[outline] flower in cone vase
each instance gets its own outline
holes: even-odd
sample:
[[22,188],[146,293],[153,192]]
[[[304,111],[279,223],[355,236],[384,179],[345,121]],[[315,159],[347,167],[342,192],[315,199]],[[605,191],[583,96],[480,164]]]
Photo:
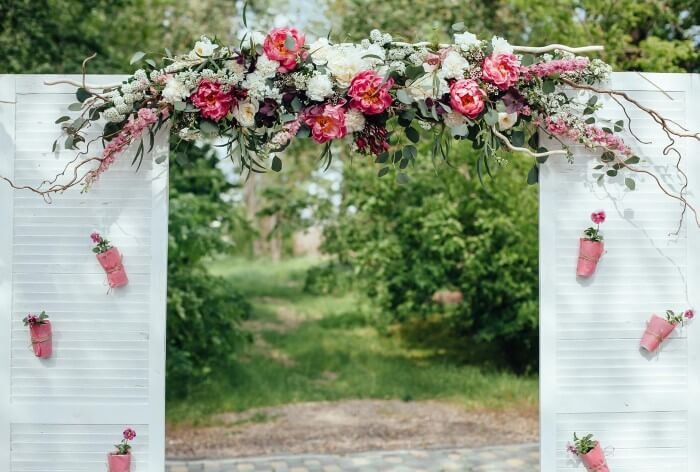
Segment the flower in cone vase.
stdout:
[[108,472],[129,472],[131,468],[131,454],[120,454],[110,453],[108,456]]
[[586,468],[588,472],[609,472],[610,470],[607,465],[603,450],[601,447],[599,442],[596,442],[596,446],[591,450],[588,453],[580,455],[580,459]]
[[585,277],[589,277],[594,274],[598,263],[604,251],[604,243],[601,241],[592,241],[582,238],[580,240],[579,254],[576,272],[578,276]]
[[52,354],[52,329],[50,321],[46,321],[42,324],[30,325],[30,336],[33,350],[35,355],[40,358],[49,358]]
[[128,284],[128,278],[122,262],[122,257],[117,248],[112,248],[105,252],[95,255],[106,273],[109,285],[112,288],[121,287]]
[[694,317],[694,311],[689,309],[684,312],[677,314],[670,310],[666,311],[666,319],[654,314],[647,323],[646,329],[640,341],[640,346],[650,353],[656,351],[660,345],[674,330],[679,324],[682,325]]

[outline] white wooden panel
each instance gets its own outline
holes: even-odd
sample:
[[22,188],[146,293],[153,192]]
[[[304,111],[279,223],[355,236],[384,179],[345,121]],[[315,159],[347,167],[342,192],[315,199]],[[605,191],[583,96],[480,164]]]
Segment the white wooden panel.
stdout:
[[[134,443],[134,472],[164,470],[164,388],[167,243],[167,163],[155,164],[154,157],[168,153],[168,132],[160,132],[153,153],[146,156],[138,173],[131,163],[135,149],[126,152],[86,195],[75,189],[56,196],[50,206],[30,192],[10,192],[7,185],[0,185],[0,320],[2,324],[0,350],[0,471],[97,471],[106,469],[106,455],[120,438],[124,426],[134,426],[138,435]],[[74,99],[75,88],[65,85],[49,87],[42,84],[50,76],[0,76],[1,91],[0,102],[0,174],[12,176],[18,184],[34,185],[57,174],[74,155],[72,151],[49,152],[53,142],[61,133],[54,121],[59,115],[77,115],[66,108]],[[105,275],[91,250],[90,232],[97,230],[120,249],[130,281],[129,286],[108,292]],[[47,310],[53,325],[53,356],[49,360],[36,359],[29,346],[27,330],[20,321],[27,313]],[[114,76],[88,77],[90,83],[108,83],[120,80]],[[100,152],[100,147],[93,144],[90,151]]]
[[[692,472],[700,470],[699,409],[691,399],[700,398],[699,325],[677,330],[655,355],[646,355],[639,351],[639,340],[650,314],[698,306],[700,240],[698,228],[687,218],[676,237],[681,205],[664,195],[649,176],[635,176],[637,190],[628,191],[622,175],[599,186],[592,176],[592,167],[596,165],[595,155],[577,145],[574,165],[552,157],[540,170],[540,362],[542,471],[571,471],[584,469],[564,451],[574,432],[595,434],[604,445],[611,470],[618,472],[674,470]],[[700,129],[697,94],[700,90],[698,76],[674,74],[645,74],[661,91],[635,73],[615,73],[610,86],[627,92],[634,98],[691,129]],[[654,171],[671,190],[678,191],[683,183],[674,167],[676,159],[662,154],[669,141],[648,116],[629,105],[633,131],[648,144],[637,143],[629,133],[624,137],[643,160],[639,167]],[[607,249],[593,278],[577,279],[575,273],[579,236],[590,225],[589,214],[596,209],[604,209],[609,217],[602,227]],[[683,169],[690,178],[689,196],[696,204],[700,181],[699,144],[687,139],[679,139],[676,145],[684,156]],[[600,115],[611,120],[626,119],[620,107],[607,97]]]

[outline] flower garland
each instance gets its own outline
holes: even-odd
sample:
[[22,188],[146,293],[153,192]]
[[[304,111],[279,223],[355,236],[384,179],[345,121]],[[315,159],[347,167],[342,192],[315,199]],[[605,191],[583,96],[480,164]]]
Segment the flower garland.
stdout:
[[[224,46],[203,35],[188,54],[164,57],[159,63],[140,51],[131,60],[146,64],[120,85],[105,88],[82,85],[77,92],[78,102],[69,108],[82,111],[78,118],[59,117],[66,137],[64,148],[73,149],[86,140],[84,131],[101,118],[107,121],[101,136],[107,143],[101,156],[70,162],[63,173],[35,188],[12,186],[37,192],[45,198],[79,184],[88,190],[129,144],[140,142],[133,162],[141,164],[145,152],[153,146],[155,134],[166,122],[177,140],[193,141],[202,138],[224,138],[227,155],[245,171],[282,170],[280,154],[293,140],[309,138],[322,146],[321,158],[329,165],[334,154],[333,142],[343,141],[356,153],[373,157],[381,177],[396,167],[400,183],[408,178],[402,171],[417,159],[419,140],[430,137],[433,161],[439,156],[447,162],[452,140],[468,140],[482,152],[477,161],[478,176],[505,162],[501,151],[521,151],[535,158],[527,182],[536,183],[539,167],[550,155],[562,155],[573,161],[572,141],[601,153],[593,174],[599,179],[614,177],[626,169],[625,184],[634,191],[636,173],[651,174],[648,170],[634,166],[641,161],[617,133],[627,127],[623,120],[612,123],[598,120],[594,114],[602,107],[597,97],[606,94],[619,102],[621,98],[650,114],[668,136],[700,138],[700,134],[676,130],[669,121],[620,92],[598,88],[595,84],[607,80],[612,68],[600,60],[573,55],[573,49],[559,45],[541,48],[515,47],[499,36],[485,42],[467,31],[454,34],[453,44],[395,43],[390,35],[375,30],[359,44],[335,44],[323,37],[308,45],[305,35],[294,27],[276,28],[266,34],[250,31],[237,46]],[[700,226],[696,209],[686,200],[683,187],[679,193],[668,190],[660,179],[654,178],[662,191],[691,210]],[[539,141],[539,130],[563,147],[549,151]],[[564,93],[563,88],[581,89],[589,96],[583,98]],[[73,176],[68,182],[58,182],[60,176]],[[95,160],[98,166],[85,166]]]

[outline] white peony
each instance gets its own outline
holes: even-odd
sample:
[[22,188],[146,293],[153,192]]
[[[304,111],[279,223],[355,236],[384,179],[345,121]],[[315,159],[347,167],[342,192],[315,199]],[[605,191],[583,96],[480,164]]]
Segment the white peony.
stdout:
[[318,101],[322,101],[327,97],[333,94],[333,86],[331,80],[328,75],[322,74],[316,74],[309,79],[307,83],[307,88],[306,92],[308,97],[312,100]]
[[318,65],[322,65],[326,64],[329,56],[332,52],[332,48],[326,38],[322,37],[310,44],[309,48],[309,52],[311,57],[314,64]]
[[210,39],[202,36],[202,40],[196,42],[194,47],[190,54],[190,58],[195,59],[201,57],[208,57],[212,55],[214,51],[219,45],[212,43]]
[[466,51],[473,47],[480,47],[481,42],[475,35],[469,32],[465,32],[463,33],[459,33],[454,35],[454,40],[455,44],[459,46],[463,51]]
[[246,100],[239,103],[233,110],[233,115],[240,125],[247,128],[251,128],[255,126],[255,116],[258,111],[258,104],[256,101]]
[[345,125],[348,133],[358,132],[363,130],[365,126],[365,118],[363,114],[358,110],[352,109],[345,113]]
[[333,52],[328,58],[327,67],[333,77],[341,87],[348,87],[353,78],[359,73],[370,68],[367,62],[362,57],[366,52],[352,46],[344,46],[342,47],[334,47]]
[[271,78],[275,75],[280,64],[278,61],[270,60],[264,53],[258,57],[256,64],[255,70],[259,76],[265,79]]
[[175,77],[170,77],[167,81],[165,86],[162,92],[162,96],[165,102],[173,104],[176,102],[183,101],[190,95],[190,89],[183,83]]
[[493,36],[492,41],[493,55],[506,54],[513,54],[513,49],[506,39],[502,38],[503,37]]
[[441,76],[446,79],[462,79],[464,76],[464,72],[469,66],[468,61],[459,53],[455,51],[450,51],[442,62],[441,69]]
[[518,115],[517,113],[510,113],[500,112],[498,115],[498,122],[500,130],[505,130],[509,129],[514,126],[517,121]]

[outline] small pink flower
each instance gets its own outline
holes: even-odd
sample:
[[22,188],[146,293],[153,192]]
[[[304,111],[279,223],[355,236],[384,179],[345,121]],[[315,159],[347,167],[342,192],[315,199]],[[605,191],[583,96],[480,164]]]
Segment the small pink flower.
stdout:
[[591,214],[591,220],[596,224],[600,224],[604,222],[606,218],[606,213],[602,210],[598,211]]
[[124,439],[127,440],[133,440],[136,436],[136,432],[132,428],[128,428],[124,430],[123,435]]
[[232,94],[223,92],[219,83],[208,79],[204,79],[200,81],[197,91],[190,97],[193,104],[200,109],[200,113],[202,117],[211,119],[214,121],[219,121],[227,115],[235,104],[235,100]]
[[342,107],[346,103],[342,102],[336,105],[327,104],[316,105],[305,110],[303,114],[303,122],[310,127],[312,138],[319,143],[325,143],[331,140],[345,137],[347,133],[345,122],[345,113]]
[[432,66],[436,66],[440,64],[442,59],[440,55],[433,53],[428,53],[425,58],[424,62]]
[[[297,59],[305,60],[308,55],[308,51],[303,48],[305,41],[305,35],[294,28],[275,28],[266,36],[263,45],[264,52],[268,59],[280,62],[280,65],[277,70],[282,73],[286,73],[294,70],[297,66]],[[287,38],[291,38],[293,45],[290,49],[287,46]]]
[[516,84],[519,78],[520,66],[518,59],[514,54],[506,53],[505,54],[491,55],[485,58],[482,67],[482,78],[494,84],[501,90],[506,90]]
[[694,318],[694,311],[691,309],[689,309],[685,311],[683,316],[687,319],[689,320]]
[[450,104],[456,111],[471,119],[475,118],[485,109],[485,99],[486,95],[484,91],[480,89],[477,82],[472,79],[462,79],[454,82],[450,85]]
[[98,243],[102,240],[101,235],[97,232],[93,232],[90,236],[92,240],[94,243]]
[[389,92],[394,83],[393,79],[389,79],[385,81],[383,77],[376,72],[371,70],[358,73],[352,80],[348,89],[347,94],[351,98],[349,106],[354,109],[358,109],[368,115],[373,115],[380,114],[392,104],[392,98]]

